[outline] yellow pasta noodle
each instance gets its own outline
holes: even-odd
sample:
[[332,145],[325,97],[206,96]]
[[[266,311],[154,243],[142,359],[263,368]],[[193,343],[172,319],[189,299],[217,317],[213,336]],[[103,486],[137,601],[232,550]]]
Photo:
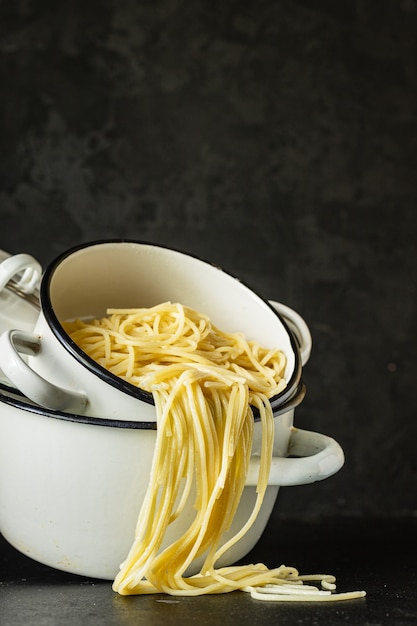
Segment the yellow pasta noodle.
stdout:
[[[283,566],[272,570],[261,564],[215,568],[220,556],[242,538],[256,520],[268,483],[274,436],[272,409],[269,400],[285,388],[285,355],[278,349],[271,350],[245,338],[242,333],[226,333],[215,327],[206,316],[178,303],[166,302],[150,308],[132,309],[109,309],[105,318],[88,321],[65,322],[64,327],[76,344],[98,363],[121,378],[153,395],[156,409],[157,433],[148,488],[138,517],[133,544],[113,583],[113,589],[121,595],[160,593],[175,595],[194,595],[224,593],[236,590],[248,591],[254,597],[270,601],[343,599],[363,596],[364,592],[334,594],[334,580],[326,575],[306,578],[322,583],[322,589],[306,584],[296,569]],[[231,525],[244,487],[251,453],[254,423],[254,408],[259,412],[262,431],[261,460],[255,505],[248,520],[238,533],[222,545],[222,538]],[[184,534],[165,548],[161,548],[168,526],[180,517],[189,498],[194,498],[195,516]],[[187,568],[199,557],[205,560],[198,574],[187,576]]]

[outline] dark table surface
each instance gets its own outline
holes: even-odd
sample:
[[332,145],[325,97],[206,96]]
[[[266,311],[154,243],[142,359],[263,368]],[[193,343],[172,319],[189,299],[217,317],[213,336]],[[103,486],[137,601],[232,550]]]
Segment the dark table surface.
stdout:
[[0,626],[27,624],[31,626],[50,625],[87,625],[174,624],[235,624],[255,626],[259,624],[310,625],[314,626],[343,624],[372,626],[417,624],[417,569],[414,558],[417,529],[417,519],[330,519],[307,522],[300,522],[272,518],[263,536],[251,554],[245,558],[245,563],[262,561],[271,567],[283,563],[297,567],[301,573],[330,573],[336,575],[338,591],[366,590],[367,596],[362,599],[329,603],[273,603],[258,601],[241,592],[194,598],[179,598],[161,595],[122,597],[114,593],[109,582],[82,578],[57,571],[31,560],[19,553],[0,536]]

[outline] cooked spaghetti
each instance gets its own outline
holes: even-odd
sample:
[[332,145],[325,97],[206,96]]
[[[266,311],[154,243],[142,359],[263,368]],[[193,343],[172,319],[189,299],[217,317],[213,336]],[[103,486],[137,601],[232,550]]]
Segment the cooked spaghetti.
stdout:
[[[157,423],[156,442],[148,488],[138,518],[133,544],[113,583],[113,589],[121,595],[159,593],[175,595],[194,595],[224,593],[236,590],[248,591],[254,597],[266,600],[325,600],[359,597],[365,593],[334,594],[334,578],[326,576],[302,578],[294,568],[282,566],[272,570],[261,564],[216,568],[217,561],[229,548],[243,537],[255,521],[261,507],[268,481],[273,445],[273,415],[269,399],[285,388],[285,355],[278,349],[268,349],[244,337],[242,333],[226,333],[215,327],[206,316],[180,304],[167,302],[150,308],[118,310],[109,308],[107,317],[90,321],[67,322],[63,325],[75,343],[93,359],[112,373],[152,394],[155,402]],[[222,543],[222,538],[231,525],[243,491],[251,454],[254,423],[254,408],[259,414],[262,431],[261,459],[255,505],[246,523],[231,539]],[[161,548],[168,526],[181,516],[190,497],[194,499],[195,516],[184,534],[166,547]],[[188,569],[198,557],[204,558],[199,574],[187,575]],[[303,583],[314,578],[322,583],[322,589]]]

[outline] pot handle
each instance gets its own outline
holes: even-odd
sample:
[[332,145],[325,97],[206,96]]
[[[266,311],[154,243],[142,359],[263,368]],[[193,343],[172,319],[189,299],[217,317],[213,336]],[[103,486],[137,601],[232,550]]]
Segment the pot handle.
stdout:
[[308,326],[304,319],[295,311],[286,305],[276,301],[269,300],[269,304],[277,311],[288,325],[294,335],[299,346],[301,361],[303,366],[306,364],[310,357],[312,346],[312,337]]
[[29,294],[33,293],[39,283],[42,272],[42,268],[40,264],[35,258],[30,255],[21,253],[11,256],[3,260],[0,264],[0,291],[5,287],[7,283],[17,275],[21,273],[20,277],[15,282],[15,287],[21,292],[25,294]]
[[86,395],[82,392],[61,388],[46,380],[31,368],[22,358],[21,354],[34,356],[41,350],[41,336],[24,331],[14,329],[3,332],[0,338],[0,368],[17,389],[38,405],[51,409],[64,411],[80,414],[84,413],[88,400]]
[[[341,446],[331,437],[321,434],[292,427],[288,450],[288,455],[292,457],[273,457],[268,484],[275,486],[292,486],[303,485],[323,480],[334,474],[343,466],[345,458]],[[260,458],[252,455],[246,482],[246,486],[256,486],[260,467]]]

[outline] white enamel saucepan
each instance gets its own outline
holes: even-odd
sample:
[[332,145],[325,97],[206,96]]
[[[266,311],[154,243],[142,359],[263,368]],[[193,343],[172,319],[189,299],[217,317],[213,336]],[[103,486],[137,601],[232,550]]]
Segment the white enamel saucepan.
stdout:
[[217,267],[192,256],[168,248],[137,242],[116,240],[86,244],[70,250],[61,255],[46,268],[40,286],[40,313],[33,332],[25,332],[17,328],[6,331],[0,336],[0,366],[16,388],[37,404],[52,409],[99,417],[144,421],[154,421],[155,414],[152,396],[112,374],[96,363],[78,348],[63,329],[62,322],[70,319],[105,316],[108,307],[117,308],[150,307],[165,301],[179,302],[207,315],[216,326],[227,332],[243,332],[246,337],[268,347],[281,349],[286,355],[287,363],[284,375],[287,384],[284,390],[271,400],[272,408],[280,408],[297,392],[301,381],[302,367],[299,347],[293,334],[278,311],[239,280]]
[[[44,409],[31,403],[9,389],[0,387],[0,531],[11,545],[29,557],[57,569],[90,577],[113,579],[132,544],[138,515],[148,483],[156,435],[156,423],[96,418]],[[293,428],[294,407],[274,416],[275,434],[272,467],[264,502],[254,525],[242,539],[223,555],[217,566],[229,565],[244,557],[254,546],[262,534],[277,498],[279,487],[306,484],[325,479],[337,472],[345,462],[343,452],[336,440],[322,434]],[[256,422],[251,461],[245,488],[230,531],[224,540],[243,527],[254,505],[260,454],[260,425]],[[169,528],[164,545],[183,534],[195,514],[191,503],[180,518]],[[197,572],[202,565],[201,560],[194,563],[189,573]]]

